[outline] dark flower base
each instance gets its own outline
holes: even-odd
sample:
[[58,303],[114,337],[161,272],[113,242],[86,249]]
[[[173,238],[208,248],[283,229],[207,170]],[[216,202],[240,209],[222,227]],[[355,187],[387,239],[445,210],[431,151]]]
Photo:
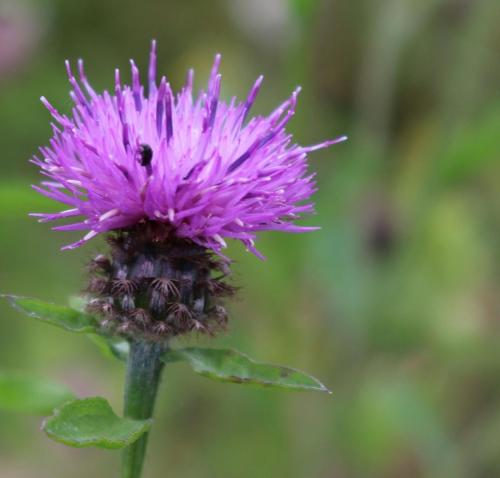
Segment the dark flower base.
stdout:
[[228,263],[213,255],[210,251],[191,242],[173,237],[165,226],[147,222],[130,229],[117,231],[107,236],[111,248],[110,257],[100,255],[91,262],[91,275],[88,288],[91,299],[86,309],[102,318],[101,325],[110,333],[131,338],[143,337],[152,340],[163,340],[193,331],[212,335],[226,326],[227,315],[220,298],[234,294],[235,289],[225,281],[230,272]]

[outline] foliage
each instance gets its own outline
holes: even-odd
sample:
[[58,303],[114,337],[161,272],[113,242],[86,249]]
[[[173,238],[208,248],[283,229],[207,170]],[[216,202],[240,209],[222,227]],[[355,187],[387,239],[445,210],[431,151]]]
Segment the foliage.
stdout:
[[134,420],[117,417],[106,400],[100,397],[95,397],[69,402],[56,409],[54,415],[45,420],[42,428],[51,439],[73,447],[86,447],[93,446],[108,449],[114,449],[126,447],[135,441],[143,434],[148,431],[151,425],[151,420]]
[[329,392],[326,387],[313,377],[295,369],[256,362],[245,355],[233,350],[213,349],[207,349],[190,347],[181,349],[170,350],[163,356],[166,363],[181,361],[186,361],[196,373],[218,381],[240,384],[247,384],[271,388],[279,388],[294,391],[316,391]]

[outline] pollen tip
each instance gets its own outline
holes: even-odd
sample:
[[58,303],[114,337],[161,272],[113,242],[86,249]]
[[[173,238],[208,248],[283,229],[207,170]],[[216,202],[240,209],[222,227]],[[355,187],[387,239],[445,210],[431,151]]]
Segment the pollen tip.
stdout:
[[175,217],[175,210],[173,208],[169,208],[168,211],[168,219],[171,221],[169,222],[173,222]]
[[102,222],[112,217],[117,215],[120,212],[119,209],[115,208],[113,209],[108,211],[100,216],[98,220],[100,222]]
[[97,235],[98,235],[98,232],[94,230],[90,230],[83,238],[82,241],[85,242],[91,239]]
[[220,244],[223,248],[227,248],[227,244],[222,237],[218,234],[214,234],[213,237],[214,240]]

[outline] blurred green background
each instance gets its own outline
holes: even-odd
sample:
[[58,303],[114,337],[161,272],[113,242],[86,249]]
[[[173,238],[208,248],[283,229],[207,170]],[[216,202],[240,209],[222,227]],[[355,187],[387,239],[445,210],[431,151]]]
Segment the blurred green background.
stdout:
[[[26,216],[28,212],[58,209],[28,188],[39,176],[28,160],[50,137],[49,115],[37,99],[43,94],[65,112],[70,104],[63,59],[86,58],[87,72],[95,88],[111,88],[114,66],[126,69],[131,56],[145,68],[151,38],[159,41],[159,69],[179,88],[189,67],[195,67],[199,87],[205,81],[214,53],[222,52],[223,96],[244,95],[260,72],[266,79],[254,112],[267,113],[299,83],[303,86],[298,111],[289,128],[303,145],[347,133],[350,141],[311,156],[311,168],[318,171],[317,215],[305,222],[322,226],[321,231],[305,235],[262,234],[259,248],[269,258],[263,263],[234,244],[228,254],[235,258],[235,280],[243,289],[231,306],[231,326],[228,335],[202,344],[236,347],[258,359],[295,366],[315,374],[333,390],[333,396],[282,393],[214,383],[192,374],[183,365],[167,368],[159,402],[145,477],[226,478],[491,478],[500,477],[500,324],[499,319],[500,151],[500,2],[496,0],[120,0],[0,0],[0,291],[34,296],[62,303],[85,286],[84,264],[103,246],[98,240],[73,253],[58,250],[78,236],[54,232]],[[30,372],[64,382],[82,396],[105,395],[120,412],[123,367],[100,356],[88,341],[20,316],[2,303],[0,307],[0,369]],[[117,477],[119,453],[96,450],[73,450],[54,443],[39,432],[39,418],[0,413],[0,474],[1,478]]]

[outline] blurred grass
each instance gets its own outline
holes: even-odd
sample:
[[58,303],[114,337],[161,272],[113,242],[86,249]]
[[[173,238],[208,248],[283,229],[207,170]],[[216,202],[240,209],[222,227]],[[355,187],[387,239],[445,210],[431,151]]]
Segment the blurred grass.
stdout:
[[[146,477],[179,476],[186,478],[210,477],[373,478],[488,478],[500,475],[499,235],[500,231],[499,146],[500,109],[498,52],[500,4],[494,0],[401,0],[323,0],[255,1],[243,9],[226,1],[87,1],[42,0],[22,3],[37,22],[44,22],[44,34],[12,68],[0,68],[0,291],[35,296],[62,303],[84,286],[83,264],[102,246],[98,241],[79,251],[59,252],[60,246],[74,239],[69,233],[55,233],[27,216],[30,211],[53,210],[58,207],[28,189],[38,178],[27,160],[50,135],[48,115],[37,99],[43,94],[64,110],[69,104],[63,59],[85,57],[89,75],[98,88],[110,88],[114,65],[124,68],[131,55],[144,67],[150,38],[158,38],[161,68],[179,86],[187,68],[194,65],[200,86],[216,50],[223,53],[224,96],[244,95],[259,72],[267,78],[255,112],[267,113],[298,83],[304,88],[291,130],[303,144],[346,133],[350,142],[311,156],[311,168],[318,171],[317,215],[305,222],[323,226],[321,231],[307,235],[263,234],[259,246],[268,259],[262,263],[232,244],[229,253],[235,260],[235,280],[243,289],[231,305],[232,329],[216,343],[241,349],[258,359],[295,366],[314,373],[334,391],[333,398],[257,391],[210,383],[177,367],[169,367],[161,396]],[[121,408],[122,365],[104,360],[88,342],[26,319],[0,304],[0,368],[28,371],[65,382],[81,396],[106,395],[116,411]],[[5,478],[112,476],[119,457],[92,450],[69,450],[46,440],[34,419],[1,413],[0,474]],[[0,2],[0,16],[12,13]]]

